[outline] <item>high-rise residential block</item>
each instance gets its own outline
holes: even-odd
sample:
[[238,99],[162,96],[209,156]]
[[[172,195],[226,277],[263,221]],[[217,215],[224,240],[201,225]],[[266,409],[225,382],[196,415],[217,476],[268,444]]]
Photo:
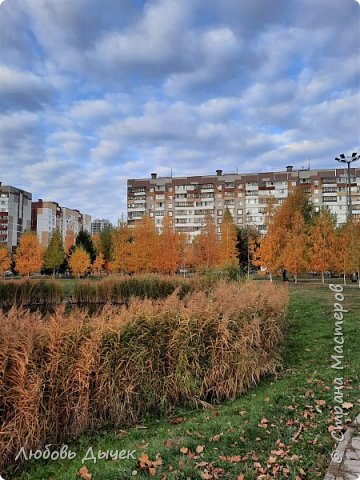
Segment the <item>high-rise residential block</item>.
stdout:
[[96,219],[91,222],[91,233],[93,234],[97,234],[103,231],[103,230],[112,228],[112,225],[110,221],[106,219]]
[[78,210],[72,209],[65,207],[61,207],[58,203],[50,201],[44,201],[40,198],[38,201],[32,203],[32,229],[37,232],[39,240],[43,246],[47,246],[52,233],[57,229],[59,230],[64,241],[69,228],[73,231],[75,236],[82,230],[85,230],[91,233],[91,215],[83,214]]
[[11,249],[15,249],[19,242],[20,237],[23,232],[31,229],[31,208],[32,194],[12,186],[5,186],[0,183],[0,245],[4,245]]
[[[288,166],[285,171],[247,174],[225,173],[221,170],[216,170],[216,175],[174,177],[158,177],[156,173],[151,174],[151,178],[137,179],[129,179],[127,184],[128,216],[128,225],[134,225],[146,214],[153,218],[157,228],[161,231],[164,216],[167,214],[172,218],[175,231],[186,233],[191,238],[200,232],[205,222],[206,213],[211,213],[220,233],[224,212],[227,207],[234,218],[235,224],[239,226],[254,225],[263,234],[266,229],[265,221],[267,204],[271,201],[276,206],[281,204],[292,190],[300,186],[308,192],[316,210],[326,205],[332,213],[336,214],[338,224],[345,224],[347,215],[347,169],[312,170],[308,169],[294,170],[292,166]],[[352,213],[354,218],[360,218],[360,168],[351,168],[351,178]]]

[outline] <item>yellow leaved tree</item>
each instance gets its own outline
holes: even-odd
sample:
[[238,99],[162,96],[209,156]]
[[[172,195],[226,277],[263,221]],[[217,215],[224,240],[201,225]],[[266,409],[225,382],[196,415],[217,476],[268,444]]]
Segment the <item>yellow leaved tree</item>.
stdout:
[[69,263],[69,267],[74,276],[78,278],[85,275],[88,271],[90,267],[91,263],[89,254],[86,251],[82,246],[77,246],[74,250],[71,255],[68,262]]
[[0,249],[0,275],[2,275],[11,268],[11,263],[9,251],[7,247],[3,246],[1,246]]
[[223,221],[221,228],[221,238],[219,242],[219,256],[218,265],[220,268],[234,266],[238,265],[237,233],[236,227],[233,221],[232,216],[228,208],[225,211]]
[[15,264],[15,268],[17,272],[21,275],[25,275],[29,276],[41,270],[43,263],[43,258],[44,252],[41,246],[37,236],[36,232],[30,231],[26,231],[21,235],[19,244],[14,255]]

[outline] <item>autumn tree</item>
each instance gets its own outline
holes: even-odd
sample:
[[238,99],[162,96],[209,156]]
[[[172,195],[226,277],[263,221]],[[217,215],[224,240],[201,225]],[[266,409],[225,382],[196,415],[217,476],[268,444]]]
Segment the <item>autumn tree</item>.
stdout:
[[26,231],[21,235],[19,244],[14,255],[15,265],[16,271],[21,275],[25,275],[29,276],[34,273],[40,271],[43,263],[43,250],[41,246],[38,238],[36,232],[30,231]]
[[304,216],[302,215],[300,211],[295,211],[289,228],[286,233],[286,239],[283,251],[282,252],[282,262],[283,266],[290,274],[294,275],[295,282],[296,284],[298,275],[306,271],[308,264],[306,254],[306,247],[307,239]]
[[123,273],[128,272],[128,266],[130,254],[132,238],[132,230],[125,223],[121,223],[118,228],[111,229],[111,249],[109,255],[110,260],[109,267],[111,271],[116,272]]
[[92,272],[97,275],[100,275],[104,267],[104,263],[105,263],[103,254],[101,253],[99,253],[96,257],[96,258],[92,265]]
[[218,265],[220,268],[234,266],[238,265],[237,235],[237,231],[233,221],[233,218],[228,208],[226,208],[223,219],[223,222],[221,228],[221,238],[219,242],[219,256]]
[[337,272],[342,273],[343,277],[343,283],[346,284],[346,275],[350,274],[354,271],[352,249],[352,240],[353,226],[352,222],[349,221],[336,230],[336,240],[337,250],[336,254],[334,258],[335,265],[334,266]]
[[69,266],[72,273],[78,278],[85,275],[88,271],[90,267],[91,263],[90,255],[88,253],[82,246],[77,246],[72,252],[69,261]]
[[[298,220],[303,226],[305,233],[313,222],[314,217],[313,208],[309,200],[309,195],[301,188],[297,188],[285,199],[281,206],[276,207],[272,202],[269,206],[266,216],[267,233],[261,240],[259,246],[252,242],[252,252],[254,265],[264,268],[269,274],[271,281],[273,275],[285,268],[285,263],[289,264],[289,256],[290,246],[288,244],[288,240],[294,237],[294,216],[298,215]],[[292,269],[296,269],[300,268],[300,263],[296,267],[292,264]]]
[[45,252],[44,259],[44,268],[48,269],[53,271],[53,276],[55,276],[55,273],[60,267],[64,261],[65,255],[62,239],[60,232],[57,229],[51,236],[49,244]]
[[69,254],[71,249],[75,243],[75,234],[73,229],[69,227],[68,227],[65,234],[64,247],[65,253],[68,254]]
[[194,256],[195,266],[198,268],[207,268],[214,267],[218,266],[219,262],[219,241],[215,225],[212,216],[208,213],[205,219],[205,225],[203,229],[200,234],[196,236],[193,242]]
[[158,236],[154,222],[149,216],[145,215],[136,225],[132,230],[132,240],[128,246],[127,270],[131,273],[146,273],[155,272],[156,270]]
[[95,260],[96,256],[96,253],[94,245],[92,241],[90,233],[85,230],[80,230],[76,238],[75,244],[77,247],[81,246],[89,255],[91,263]]
[[183,247],[181,242],[183,237],[181,237],[177,234],[174,231],[171,219],[169,216],[164,216],[163,230],[158,239],[157,250],[157,271],[164,274],[174,274],[180,265],[182,249]]
[[312,270],[319,272],[321,272],[322,280],[324,284],[324,272],[329,271],[335,267],[336,269],[336,261],[335,259],[336,255],[335,248],[336,244],[335,223],[335,219],[327,209],[323,208],[318,216],[315,220],[313,225],[310,230],[309,243],[309,265]]
[[0,246],[0,275],[4,275],[6,271],[10,270],[11,264],[11,263],[9,251],[7,247],[5,246]]
[[259,241],[261,242],[250,241],[250,247],[252,259],[252,263],[256,266],[259,267],[269,274],[270,281],[272,281],[273,275],[277,273],[282,268],[281,253],[282,250],[281,246],[281,242],[285,231],[273,215],[273,207],[269,205],[269,209],[267,213],[265,222],[267,226],[267,234]]
[[96,233],[91,235],[91,239],[96,253],[98,255],[100,252],[101,254],[101,247],[100,234],[98,233]]

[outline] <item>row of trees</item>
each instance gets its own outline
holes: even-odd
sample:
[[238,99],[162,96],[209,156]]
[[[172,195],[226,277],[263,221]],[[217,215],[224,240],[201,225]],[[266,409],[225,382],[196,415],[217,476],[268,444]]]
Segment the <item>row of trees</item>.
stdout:
[[206,218],[206,222],[203,232],[197,236],[193,244],[189,245],[185,234],[174,233],[170,217],[165,217],[162,233],[157,232],[154,222],[147,215],[134,228],[130,228],[124,223],[119,228],[105,230],[99,234],[91,236],[86,231],[81,231],[76,238],[71,231],[67,232],[64,245],[60,232],[56,231],[52,235],[47,249],[42,249],[35,232],[25,232],[21,237],[20,242],[13,256],[12,265],[9,253],[4,247],[0,247],[0,273],[2,274],[12,266],[20,275],[30,275],[41,270],[54,273],[70,269],[73,275],[79,277],[89,273],[99,274],[103,271],[121,273],[146,273],[155,272],[165,274],[173,274],[179,270],[191,268],[196,269],[215,267],[220,268],[238,266],[237,231],[230,213],[226,212],[223,222],[221,240],[218,235],[216,227],[210,215]]
[[255,228],[248,227],[241,229],[235,227],[230,212],[226,210],[221,227],[220,238],[212,217],[208,214],[202,231],[190,245],[184,233],[174,233],[171,217],[165,217],[162,234],[158,234],[153,220],[146,216],[132,229],[124,223],[117,228],[105,230],[99,234],[91,236],[83,230],[76,237],[70,229],[63,243],[59,232],[54,232],[46,250],[42,250],[35,232],[24,232],[12,260],[5,247],[0,247],[0,275],[12,266],[20,275],[29,275],[44,269],[47,273],[64,272],[69,269],[74,275],[79,277],[91,272],[98,275],[103,272],[126,273],[134,274],[156,272],[164,274],[173,274],[184,269],[198,270],[212,268],[239,267],[248,271],[251,264],[269,275],[270,279],[284,270],[296,278],[304,272],[317,272],[322,274],[322,280],[326,271],[341,273],[345,276],[355,272],[360,279],[360,222],[349,222],[340,228],[336,228],[336,220],[326,208],[316,213],[307,195],[301,188],[288,196],[280,207],[269,204],[267,215],[267,233],[262,239]]
[[336,228],[336,217],[330,213],[328,209],[324,208],[319,212],[315,212],[306,194],[300,189],[289,196],[279,208],[275,209],[270,204],[267,216],[267,234],[259,241],[253,241],[250,246],[253,264],[259,267],[269,275],[271,280],[273,275],[285,270],[294,276],[296,282],[299,275],[305,272],[316,272],[321,273],[323,283],[325,272],[333,272],[342,273],[346,282],[346,275],[354,273],[360,278],[360,221],[351,221],[340,227]]

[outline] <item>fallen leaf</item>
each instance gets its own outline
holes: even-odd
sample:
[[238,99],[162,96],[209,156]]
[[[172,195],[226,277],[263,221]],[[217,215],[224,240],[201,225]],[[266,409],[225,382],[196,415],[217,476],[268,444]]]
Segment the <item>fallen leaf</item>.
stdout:
[[77,477],[82,479],[83,480],[92,480],[92,474],[90,474],[86,466],[87,465],[83,465],[76,474]]
[[201,445],[200,445],[196,447],[196,453],[201,453],[203,452],[205,447]]

